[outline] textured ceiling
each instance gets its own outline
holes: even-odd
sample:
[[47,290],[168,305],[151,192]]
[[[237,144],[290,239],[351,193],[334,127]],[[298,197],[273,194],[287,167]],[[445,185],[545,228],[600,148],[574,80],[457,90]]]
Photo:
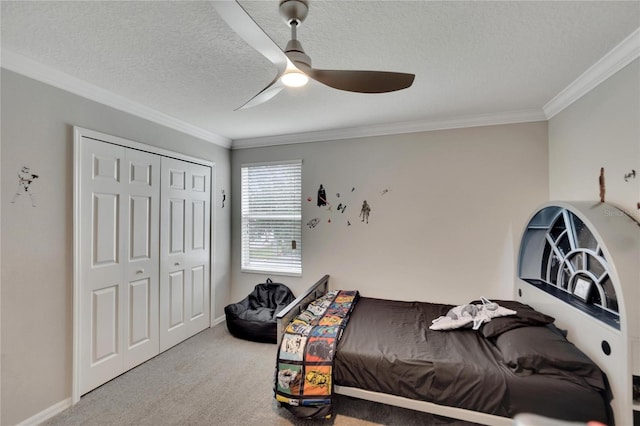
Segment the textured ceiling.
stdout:
[[[274,79],[275,67],[238,37],[216,13],[209,1],[2,1],[2,49],[36,61],[206,131],[235,140],[338,129],[441,120],[524,111],[541,111],[544,105],[640,26],[640,1],[470,1],[311,1],[309,15],[299,30],[298,36],[316,68],[385,70],[416,73],[414,85],[406,90],[385,94],[355,94],[332,89],[315,82],[301,89],[286,89],[269,102],[250,109],[234,111]],[[278,0],[241,1],[242,6],[282,48],[289,39],[289,30],[278,14]]]

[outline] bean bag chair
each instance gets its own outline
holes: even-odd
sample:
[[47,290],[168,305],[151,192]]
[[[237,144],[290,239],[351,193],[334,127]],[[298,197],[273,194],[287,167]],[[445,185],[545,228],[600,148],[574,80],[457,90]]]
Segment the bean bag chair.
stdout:
[[229,331],[234,337],[258,342],[271,343],[277,343],[277,322],[276,315],[296,298],[286,285],[278,283],[273,283],[271,279],[267,279],[266,283],[256,285],[253,291],[244,299],[237,303],[231,304],[225,307],[226,324]]

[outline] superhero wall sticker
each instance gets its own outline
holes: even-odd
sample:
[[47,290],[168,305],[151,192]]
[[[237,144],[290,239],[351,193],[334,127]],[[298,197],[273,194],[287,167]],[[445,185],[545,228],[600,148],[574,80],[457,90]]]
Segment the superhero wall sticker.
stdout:
[[[360,203],[357,199],[357,192],[354,186],[343,196],[341,192],[336,192],[334,197],[327,194],[328,192],[324,185],[320,183],[315,198],[311,196],[307,196],[307,202],[311,203],[315,201],[316,206],[324,210],[327,217],[326,223],[330,224],[336,221],[346,224],[346,226],[352,226],[352,222],[359,222],[365,224],[369,224],[370,217],[372,210],[371,201],[364,200]],[[319,217],[314,217],[305,224],[311,229],[314,229],[324,221]],[[375,201],[377,202],[377,198],[387,195],[392,190],[389,188],[385,188],[380,191],[378,196]],[[345,215],[348,207],[352,205],[354,206],[349,208],[349,214]],[[357,220],[353,217],[356,213],[358,214]],[[334,203],[330,202],[334,199]]]

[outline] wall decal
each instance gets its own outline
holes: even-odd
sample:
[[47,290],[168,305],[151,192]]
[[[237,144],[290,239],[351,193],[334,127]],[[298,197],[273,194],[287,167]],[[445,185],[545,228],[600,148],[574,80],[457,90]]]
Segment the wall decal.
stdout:
[[635,169],[632,169],[631,172],[628,173],[624,175],[624,178],[625,182],[628,182],[629,179],[635,179],[636,175],[636,173]]
[[321,184],[318,190],[317,197],[317,206],[319,207],[327,205],[327,201],[326,192],[322,184]]
[[391,191],[391,189],[389,188],[387,188],[383,190],[382,189],[381,194],[383,196],[387,194],[387,193]]
[[310,202],[312,201],[312,197],[307,197],[307,201]]
[[600,170],[599,183],[599,190],[600,202],[604,203],[605,201],[605,195],[606,191],[605,182],[604,169],[602,166]]
[[30,188],[35,179],[39,179],[38,175],[31,172],[29,167],[23,166],[18,173],[18,188],[17,192],[13,196],[11,203],[15,203],[19,197],[23,194],[28,194],[30,198],[32,207],[36,207],[35,197]]
[[347,226],[351,226],[351,222],[349,221],[347,221]]
[[224,208],[225,206],[226,196],[224,188],[221,192],[222,193],[222,197],[221,208]]
[[320,219],[318,218],[314,218],[307,222],[307,226],[311,229],[315,228],[318,224],[320,221]]
[[369,205],[365,199],[363,203],[359,217],[362,217],[361,222],[365,222],[366,219],[366,222],[368,225],[369,216],[371,209]]
[[336,197],[339,198],[340,198],[340,193],[336,193]]

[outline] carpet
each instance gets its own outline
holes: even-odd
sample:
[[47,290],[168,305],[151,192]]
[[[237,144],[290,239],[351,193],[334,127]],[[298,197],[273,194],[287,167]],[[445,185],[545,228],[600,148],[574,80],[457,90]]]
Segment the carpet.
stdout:
[[97,426],[104,425],[239,425],[295,425],[308,426],[396,425],[400,426],[430,425],[468,426],[470,423],[339,395],[335,399],[334,415],[329,420],[307,420],[294,418],[286,409],[278,407],[272,391],[277,345],[251,342],[235,338],[229,334],[223,322],[196,335],[88,393],[82,397],[79,403],[45,422],[46,426],[77,425]]

